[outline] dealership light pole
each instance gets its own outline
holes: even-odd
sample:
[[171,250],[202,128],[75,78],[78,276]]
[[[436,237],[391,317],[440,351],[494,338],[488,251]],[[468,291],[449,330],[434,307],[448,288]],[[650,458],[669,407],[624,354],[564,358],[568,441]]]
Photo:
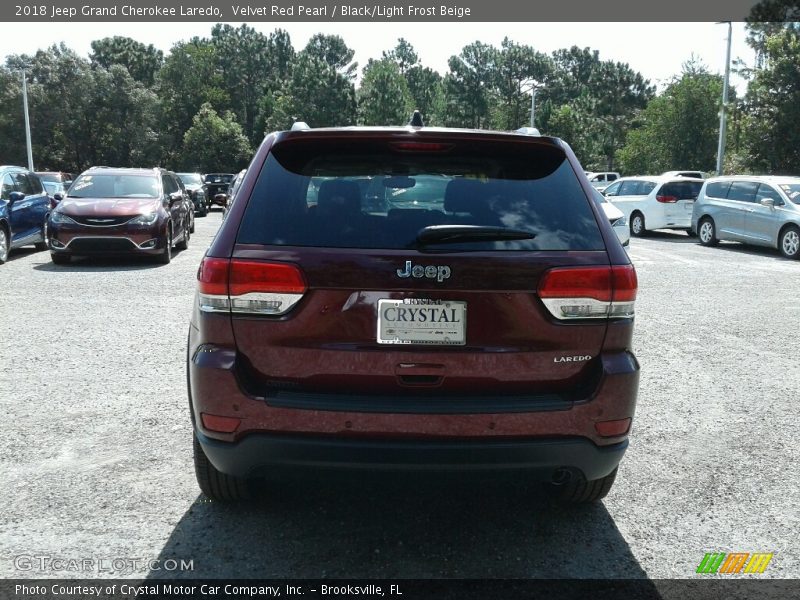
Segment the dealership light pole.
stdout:
[[728,99],[728,93],[730,73],[731,48],[732,30],[732,23],[727,21],[728,29],[727,46],[724,81],[723,85],[722,102],[720,113],[720,124],[716,172],[717,175],[722,175],[725,148],[726,128],[726,110]]
[[537,93],[543,86],[533,79],[528,82],[531,87],[531,104],[530,125],[531,129],[535,127],[535,99]]
[[22,76],[22,89],[25,127],[27,151],[28,167],[29,171],[33,171],[34,169],[32,153],[31,136],[27,94],[26,74],[25,69],[21,70]]

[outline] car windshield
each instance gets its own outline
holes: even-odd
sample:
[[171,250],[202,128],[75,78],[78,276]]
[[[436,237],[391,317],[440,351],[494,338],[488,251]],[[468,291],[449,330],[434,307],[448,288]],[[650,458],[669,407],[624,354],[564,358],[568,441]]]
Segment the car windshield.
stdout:
[[46,192],[50,195],[54,195],[56,193],[65,193],[65,187],[61,182],[47,181],[42,180],[42,182]]
[[80,176],[69,189],[69,197],[80,198],[96,197],[109,198],[157,198],[159,194],[158,180],[153,175],[111,174],[101,174],[89,173]]
[[795,183],[793,184],[779,184],[781,189],[792,202],[797,205],[800,205],[800,183]]
[[589,202],[569,162],[559,149],[548,147],[527,147],[523,144],[466,144],[445,154],[399,155],[376,143],[289,143],[273,148],[251,195],[259,201],[249,203],[239,234],[239,243],[350,248],[402,249],[418,247],[420,230],[433,227],[480,228],[480,237],[459,235],[459,244],[448,238],[448,250],[601,250],[604,244]]
[[195,173],[177,173],[178,177],[183,181],[184,185],[202,185],[203,182],[199,174]]

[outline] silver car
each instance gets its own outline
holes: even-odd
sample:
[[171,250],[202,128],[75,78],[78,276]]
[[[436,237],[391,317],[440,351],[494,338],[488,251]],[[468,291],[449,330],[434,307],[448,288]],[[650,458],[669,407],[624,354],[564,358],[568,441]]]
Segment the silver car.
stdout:
[[787,258],[800,258],[800,177],[760,176],[730,176],[712,178],[706,181],[694,205],[692,217],[692,230],[697,233],[701,244],[708,246],[716,245],[720,239],[776,248]]

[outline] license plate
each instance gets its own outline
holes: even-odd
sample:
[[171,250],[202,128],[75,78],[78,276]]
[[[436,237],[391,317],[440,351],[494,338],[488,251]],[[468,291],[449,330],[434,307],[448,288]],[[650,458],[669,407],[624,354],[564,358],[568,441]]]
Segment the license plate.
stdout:
[[378,317],[377,340],[378,344],[465,345],[465,340],[467,303],[462,301],[442,301],[426,299],[406,299],[402,300],[380,299],[378,303]]

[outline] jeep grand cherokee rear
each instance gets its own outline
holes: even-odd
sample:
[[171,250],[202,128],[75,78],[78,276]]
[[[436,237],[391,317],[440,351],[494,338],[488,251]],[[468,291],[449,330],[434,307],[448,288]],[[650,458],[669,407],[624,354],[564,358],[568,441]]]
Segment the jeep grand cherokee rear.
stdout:
[[410,127],[377,129],[314,129],[271,134],[263,142],[246,175],[237,200],[202,262],[188,345],[188,367],[196,472],[203,493],[227,501],[247,495],[248,480],[284,468],[518,470],[523,476],[554,482],[567,502],[593,501],[606,496],[626,448],[638,387],[638,363],[630,351],[637,275],[600,208],[590,200],[592,190],[570,148],[558,139],[514,134]]

